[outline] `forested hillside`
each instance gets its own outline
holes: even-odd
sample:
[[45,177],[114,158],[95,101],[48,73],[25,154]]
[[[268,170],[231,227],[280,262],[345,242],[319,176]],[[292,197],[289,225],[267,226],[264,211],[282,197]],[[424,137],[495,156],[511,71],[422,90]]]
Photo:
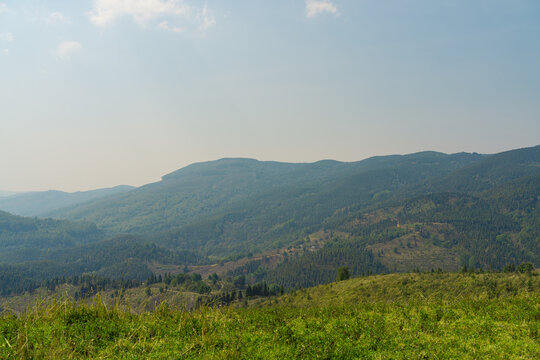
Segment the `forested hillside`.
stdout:
[[118,280],[133,280],[144,281],[153,274],[149,266],[154,263],[177,265],[194,264],[202,261],[197,255],[188,251],[176,252],[161,248],[142,239],[131,235],[126,235],[84,245],[48,251],[40,256],[40,260],[32,261],[20,261],[16,263],[0,264],[0,295],[16,294],[34,290],[39,287],[46,281],[52,279],[64,279],[60,282],[65,282],[70,278],[86,275],[105,279]]
[[540,173],[540,145],[533,147],[513,150],[496,154],[486,157],[480,162],[471,164],[440,178],[427,183],[427,189],[433,191],[446,191],[467,193],[483,191],[491,188],[494,186],[513,180],[532,175],[536,175]]
[[90,243],[104,239],[104,233],[93,224],[61,220],[31,218],[15,216],[0,210],[0,262],[14,262],[38,258],[44,253],[52,249],[62,249]]
[[327,219],[322,226],[327,235],[322,248],[316,251],[309,251],[313,244],[309,236],[303,239],[301,246],[304,251],[293,256],[285,257],[283,263],[276,267],[260,262],[244,266],[244,274],[253,274],[256,279],[279,283],[289,288],[304,287],[332,281],[339,266],[347,265],[354,275],[361,275],[369,272],[427,270],[456,270],[463,268],[501,269],[509,264],[517,264],[528,261],[540,267],[540,174],[512,181],[475,195],[456,193],[438,193],[413,198],[371,211],[344,210]]
[[[392,168],[378,169],[310,186],[287,187],[275,192],[248,199],[220,214],[194,221],[187,225],[155,236],[155,240],[166,247],[200,249],[206,255],[245,254],[272,248],[280,248],[304,241],[307,236],[323,228],[332,230],[352,214],[399,206],[410,199],[421,198],[427,193],[436,198],[445,197],[445,188],[462,188],[466,182],[463,173],[472,174],[468,182],[484,184],[482,190],[493,186],[492,190],[460,192],[453,193],[458,197],[474,197],[478,207],[472,212],[464,212],[472,221],[497,222],[509,216],[508,211],[518,211],[520,206],[533,210],[537,205],[533,202],[518,204],[515,210],[503,210],[502,204],[492,203],[486,208],[485,201],[497,199],[499,193],[514,191],[513,197],[520,197],[527,193],[533,198],[538,192],[538,178],[531,174],[540,174],[540,146],[482,158],[473,164],[437,176],[434,170],[440,166],[426,160],[434,161],[432,157],[440,158],[439,154],[421,153],[402,160],[397,167],[394,159]],[[481,247],[490,236],[486,231],[498,234],[527,231],[531,219],[518,224],[514,223],[512,229],[494,228],[482,232]],[[517,178],[516,183],[510,183],[506,186],[498,185]],[[482,260],[477,264],[500,266]],[[515,164],[510,167],[508,158]],[[508,169],[508,174],[504,175],[504,168]],[[459,203],[453,211],[459,211]],[[451,268],[458,267],[454,261]],[[458,265],[466,260],[458,260]],[[494,173],[499,174],[496,181]],[[507,256],[500,261],[509,260]],[[461,234],[466,237],[472,234]],[[474,258],[470,263],[475,264]]]

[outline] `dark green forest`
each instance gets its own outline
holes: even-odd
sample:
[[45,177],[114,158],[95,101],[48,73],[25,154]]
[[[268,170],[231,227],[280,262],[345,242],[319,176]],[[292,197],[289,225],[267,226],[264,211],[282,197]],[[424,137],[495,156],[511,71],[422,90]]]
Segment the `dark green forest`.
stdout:
[[15,216],[0,210],[0,261],[5,262],[18,262],[26,260],[33,260],[38,258],[52,249],[63,249],[91,243],[104,239],[105,233],[94,224],[90,223],[67,221],[61,220],[30,218]]

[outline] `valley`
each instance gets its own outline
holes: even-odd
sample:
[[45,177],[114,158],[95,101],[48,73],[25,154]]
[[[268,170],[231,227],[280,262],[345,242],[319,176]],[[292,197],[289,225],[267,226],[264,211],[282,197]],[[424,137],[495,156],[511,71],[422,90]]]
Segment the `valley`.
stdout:
[[[378,157],[351,163],[324,161],[308,164],[292,164],[240,159],[227,159],[191,165],[163,177],[162,181],[133,189],[119,187],[120,191],[55,211],[57,219],[28,218],[2,213],[0,233],[1,286],[3,294],[19,294],[26,289],[36,289],[46,279],[90,276],[144,281],[152,275],[197,273],[206,278],[215,273],[222,277],[246,276],[252,283],[264,281],[283,287],[287,290],[332,282],[338,266],[348,266],[353,276],[377,273],[441,270],[456,271],[462,268],[497,270],[509,264],[530,262],[536,267],[540,266],[539,234],[540,146],[487,155],[461,153],[450,155],[428,152],[399,156]],[[28,205],[25,193],[7,198]],[[36,202],[36,213],[42,210],[42,203]]]

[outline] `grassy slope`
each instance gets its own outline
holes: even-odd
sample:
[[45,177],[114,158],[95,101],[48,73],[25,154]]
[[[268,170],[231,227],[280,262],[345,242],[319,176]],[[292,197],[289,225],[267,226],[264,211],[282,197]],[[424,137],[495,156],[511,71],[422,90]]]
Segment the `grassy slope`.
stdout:
[[[196,308],[197,300],[201,295],[195,292],[189,291],[181,287],[170,287],[166,290],[164,284],[155,284],[150,287],[151,296],[147,295],[145,286],[120,290],[109,290],[88,298],[83,301],[87,304],[91,304],[98,299],[109,308],[113,307],[118,304],[126,306],[134,313],[139,314],[156,310],[160,304],[166,302],[169,307],[179,310],[184,308],[188,309],[192,309]],[[0,298],[0,307],[6,312],[16,314],[21,314],[26,312],[45,299],[73,299],[75,295],[76,291],[80,290],[80,286],[76,286],[69,284],[63,284],[53,292],[43,288],[37,290],[30,294],[26,293],[22,295]],[[160,287],[164,289],[160,293]]]
[[298,290],[270,300],[262,299],[252,301],[254,306],[266,306],[270,304],[274,306],[313,307],[323,307],[335,305],[337,300],[344,305],[352,305],[364,303],[398,303],[422,301],[451,302],[462,300],[478,299],[505,298],[524,295],[540,294],[540,273],[536,273],[532,276],[514,273],[464,273],[415,273],[378,275],[354,278],[349,280]]
[[4,340],[0,345],[0,358],[133,358],[223,358],[227,359],[248,358],[272,359],[297,358],[456,359],[531,359],[540,357],[540,276],[509,274],[462,275],[458,274],[397,274],[355,279],[300,291],[267,301],[252,301],[249,308],[202,308],[196,311],[172,310],[163,304],[155,312],[136,315],[118,306],[108,310],[101,301],[89,306],[75,306],[67,302],[43,302],[34,310],[18,318],[6,315],[0,320],[0,332]]

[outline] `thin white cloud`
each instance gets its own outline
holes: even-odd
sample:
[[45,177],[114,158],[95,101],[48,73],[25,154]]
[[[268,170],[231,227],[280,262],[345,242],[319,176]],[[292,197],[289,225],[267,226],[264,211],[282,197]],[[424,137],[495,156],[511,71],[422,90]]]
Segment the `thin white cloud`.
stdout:
[[0,3],[0,14],[2,13],[6,13],[10,11],[8,7],[5,3]]
[[50,25],[61,24],[71,24],[71,22],[65,15],[60,12],[51,12],[53,13],[49,14],[45,20],[46,23]]
[[[203,34],[216,24],[216,18],[211,13],[206,5],[201,8],[195,7],[187,4],[185,0],[93,0],[93,9],[87,14],[92,24],[98,27],[104,28],[111,25],[121,18],[130,18],[137,24],[144,27],[151,23],[159,29],[178,33],[183,32],[191,27],[196,29]],[[172,25],[170,23],[177,23],[182,20],[182,26]]]
[[73,53],[74,53],[82,49],[82,45],[79,42],[75,41],[64,41],[58,45],[56,52],[59,59],[64,60],[69,59]]
[[199,29],[204,33],[205,32],[216,24],[216,20],[215,17],[210,14],[208,10],[207,5],[205,5],[202,10],[199,17],[200,25]]
[[306,0],[305,5],[306,3],[306,18],[312,18],[324,13],[329,13],[334,15],[338,15],[338,10],[336,6],[329,0]]
[[15,41],[14,40],[14,38],[11,32],[8,32],[4,33],[0,33],[0,41],[11,42]]
[[2,52],[4,55],[9,55],[10,52],[9,49],[3,49]]
[[157,19],[163,16],[172,16],[187,15],[190,10],[189,6],[185,5],[183,0],[94,0],[93,4],[93,8],[89,15],[91,21],[95,26],[105,27],[111,24],[118,19],[125,16],[131,17],[138,25],[144,25],[149,21]]
[[184,29],[176,26],[170,26],[168,22],[169,21],[164,21],[160,23],[159,23],[157,27],[162,30],[174,32],[179,33],[184,31]]

